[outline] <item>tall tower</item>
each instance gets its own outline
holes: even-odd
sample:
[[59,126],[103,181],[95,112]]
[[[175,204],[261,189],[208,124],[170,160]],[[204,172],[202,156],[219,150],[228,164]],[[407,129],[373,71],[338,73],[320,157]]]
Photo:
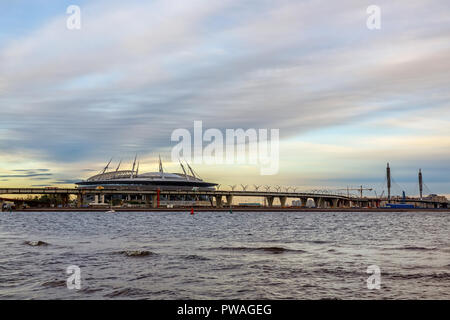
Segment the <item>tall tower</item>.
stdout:
[[422,200],[423,194],[423,179],[421,169],[419,169],[418,177],[419,181],[419,186],[420,200]]
[[389,163],[387,163],[386,173],[387,181],[388,197],[388,202],[390,202],[391,190],[391,175],[390,170]]

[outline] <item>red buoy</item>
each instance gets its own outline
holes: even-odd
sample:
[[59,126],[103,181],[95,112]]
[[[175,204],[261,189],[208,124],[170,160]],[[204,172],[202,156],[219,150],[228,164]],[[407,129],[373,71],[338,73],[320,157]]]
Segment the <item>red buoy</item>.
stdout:
[[191,215],[194,215],[194,210],[195,209],[191,208]]

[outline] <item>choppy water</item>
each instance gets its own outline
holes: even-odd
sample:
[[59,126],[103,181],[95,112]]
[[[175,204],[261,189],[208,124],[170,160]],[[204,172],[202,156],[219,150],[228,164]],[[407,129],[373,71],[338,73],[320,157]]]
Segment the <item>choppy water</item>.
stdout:
[[[242,213],[202,212],[192,216],[187,212],[160,213],[126,212],[112,214],[89,212],[8,213],[2,212],[0,218],[0,298],[7,299],[197,299],[450,299],[450,214],[441,212],[431,213],[410,212],[406,213],[287,212],[283,213],[255,212]],[[81,269],[81,290],[69,290],[66,286],[66,267],[77,264]],[[365,271],[369,265],[378,265],[381,269],[381,290],[368,290],[366,282],[368,275]]]

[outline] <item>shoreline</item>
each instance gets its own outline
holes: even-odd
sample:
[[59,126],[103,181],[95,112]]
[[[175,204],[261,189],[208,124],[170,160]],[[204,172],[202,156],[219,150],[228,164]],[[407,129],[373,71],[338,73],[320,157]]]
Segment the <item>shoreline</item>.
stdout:
[[[255,208],[233,207],[231,212],[443,212],[450,213],[450,208],[400,208],[294,208],[290,207],[286,208],[274,207],[271,208],[267,207]],[[13,210],[12,213],[19,212],[105,212],[109,210],[109,208],[30,208],[28,209]],[[191,207],[179,207],[177,208],[112,208],[117,212],[191,212]],[[230,212],[229,208],[194,207],[194,212]],[[0,213],[7,213],[8,215],[9,211],[4,211]]]

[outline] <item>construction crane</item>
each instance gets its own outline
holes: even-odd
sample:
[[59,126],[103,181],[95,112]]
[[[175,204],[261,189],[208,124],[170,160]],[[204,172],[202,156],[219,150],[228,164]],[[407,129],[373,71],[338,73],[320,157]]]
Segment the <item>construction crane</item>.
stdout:
[[364,188],[362,185],[358,188],[349,188],[347,185],[347,188],[343,189],[336,189],[339,190],[347,190],[347,196],[350,197],[350,191],[359,191],[360,193],[360,198],[363,198],[363,192],[364,190],[368,191],[372,191],[374,189],[370,188]]

